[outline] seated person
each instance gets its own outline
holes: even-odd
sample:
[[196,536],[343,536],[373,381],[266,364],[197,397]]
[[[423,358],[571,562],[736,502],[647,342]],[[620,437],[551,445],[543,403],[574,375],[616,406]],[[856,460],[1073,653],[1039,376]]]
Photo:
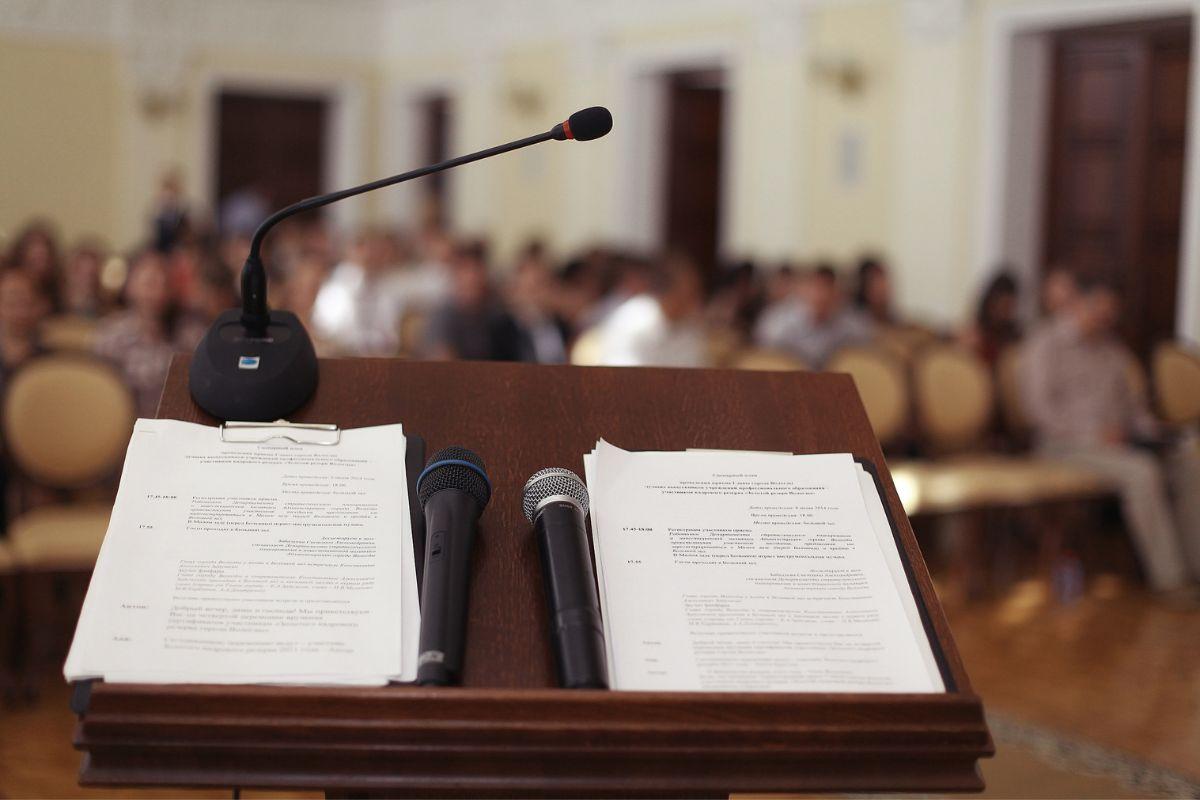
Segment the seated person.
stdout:
[[1019,284],[1011,272],[1002,267],[986,286],[977,306],[974,320],[959,335],[960,342],[974,352],[992,368],[996,366],[1002,353],[1009,347],[1018,344],[1023,336],[1018,316]]
[[150,246],[132,257],[124,290],[126,309],[107,318],[101,323],[96,336],[95,349],[98,354],[114,363],[133,392],[137,415],[141,417],[154,417],[173,353],[193,349],[197,340],[197,326],[185,323],[176,304],[170,294],[167,263],[163,255]]
[[388,240],[381,231],[367,230],[358,236],[345,261],[336,266],[318,293],[312,313],[313,333],[343,354],[359,356],[387,356],[397,354],[400,346],[400,324],[406,300],[406,287],[396,264],[390,263]]
[[1076,277],[1068,268],[1056,266],[1047,270],[1041,284],[1041,310],[1046,317],[1051,318],[1056,316],[1074,302],[1078,294],[1079,288]]
[[[1040,327],[1028,340],[1022,386],[1027,410],[1044,453],[1101,472],[1118,486],[1124,516],[1152,589],[1194,602],[1194,592],[1179,592],[1200,577],[1200,454],[1192,447],[1167,448],[1162,459],[1143,444],[1162,439],[1163,432],[1130,377],[1131,352],[1113,335],[1120,302],[1113,288],[1099,283],[1081,287],[1078,296],[1055,320]],[[1174,489],[1176,508],[1168,502],[1168,488]]]
[[451,296],[429,319],[426,334],[425,354],[429,358],[510,361],[533,360],[532,348],[513,318],[503,306],[491,284],[485,245],[481,242],[472,242],[459,246],[450,263]]
[[559,288],[557,278],[545,257],[544,249],[539,242],[533,242],[525,248],[508,278],[507,293],[508,305],[531,347],[533,360],[539,363],[565,363],[567,359],[567,327],[559,315]]
[[703,301],[702,282],[697,268],[691,260],[682,256],[669,256],[650,274],[650,290],[629,298],[614,310],[600,328],[601,346],[600,364],[614,366],[649,366],[702,367],[708,363],[706,341],[700,319]]
[[836,274],[831,266],[821,265],[802,279],[798,294],[786,297],[764,312],[756,328],[755,339],[760,346],[791,352],[813,368],[820,368],[842,347],[868,343],[874,335],[874,327],[868,318],[846,307]]
[[60,291],[63,312],[87,318],[96,318],[103,315],[105,308],[100,278],[105,259],[104,251],[98,242],[91,240],[82,240],[73,248],[67,258],[61,278]]

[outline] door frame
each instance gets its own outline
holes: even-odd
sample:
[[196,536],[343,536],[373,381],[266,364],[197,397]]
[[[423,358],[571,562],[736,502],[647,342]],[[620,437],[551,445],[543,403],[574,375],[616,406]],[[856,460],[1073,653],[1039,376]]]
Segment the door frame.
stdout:
[[[1012,203],[1021,201],[1037,204],[1032,210],[1040,221],[1043,196],[1039,183],[1017,174],[1015,179],[1026,184],[1014,188],[1024,198],[1014,198],[1011,123],[1017,86],[1012,77],[1021,38],[1063,29],[1094,26],[1170,16],[1191,16],[1193,49],[1188,100],[1188,126],[1181,225],[1176,327],[1176,336],[1200,343],[1200,58],[1194,57],[1200,41],[1200,0],[1087,0],[1048,8],[1012,7],[990,9],[983,18],[982,143],[980,153],[978,251],[975,260],[977,282],[982,282],[994,266],[1010,254],[1006,250],[1006,221]],[[1041,255],[1041,222],[1028,234],[1038,238],[1028,250]],[[1025,279],[1036,286],[1036,264],[1023,264]],[[1036,157],[1044,160],[1044,141],[1035,147]],[[1048,113],[1048,101],[1038,114]],[[1036,168],[1044,177],[1044,162]],[[1029,312],[1036,306],[1036,300],[1030,300]]]
[[722,112],[720,181],[717,232],[718,258],[728,256],[734,202],[732,173],[739,167],[733,162],[738,152],[736,145],[742,76],[742,60],[738,42],[732,38],[721,37],[625,50],[616,61],[623,122],[618,128],[618,162],[621,166],[615,182],[610,231],[622,245],[653,253],[663,247],[665,234],[666,164],[664,153],[667,131],[666,81],[671,73],[698,70],[721,70],[725,94]]
[[[200,134],[201,165],[199,195],[205,199],[215,216],[219,210],[216,195],[219,166],[217,162],[220,118],[220,95],[225,92],[276,97],[319,98],[328,103],[321,182],[322,191],[327,192],[357,184],[364,180],[363,148],[359,147],[365,136],[365,104],[363,89],[354,82],[303,77],[285,77],[237,71],[213,70],[202,75]],[[348,231],[357,228],[365,217],[358,203],[334,203],[329,209],[331,220],[337,228]]]
[[[450,149],[452,157],[462,152],[460,128],[463,82],[458,76],[443,74],[394,84],[385,93],[387,106],[383,118],[384,141],[382,147],[383,173],[393,174],[423,166],[423,105],[431,96],[445,96],[451,105]],[[382,193],[381,202],[385,219],[410,227],[419,210],[419,196],[409,188]],[[457,230],[456,171],[445,172],[445,223],[449,230]]]

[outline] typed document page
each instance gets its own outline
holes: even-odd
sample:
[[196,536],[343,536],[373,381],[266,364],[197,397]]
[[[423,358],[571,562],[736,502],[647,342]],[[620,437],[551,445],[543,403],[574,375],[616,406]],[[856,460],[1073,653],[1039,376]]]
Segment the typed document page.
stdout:
[[674,690],[836,692],[940,692],[944,689],[873,483],[848,454],[801,456],[732,452],[630,453],[601,441],[585,461],[592,498],[593,535],[613,687],[628,690]]
[[153,682],[381,684],[414,677],[419,613],[405,471],[405,439],[400,425],[343,431],[336,447],[276,440],[224,443],[217,428],[176,421],[142,419],[134,428],[114,509],[65,669],[68,680],[100,676],[110,681]]

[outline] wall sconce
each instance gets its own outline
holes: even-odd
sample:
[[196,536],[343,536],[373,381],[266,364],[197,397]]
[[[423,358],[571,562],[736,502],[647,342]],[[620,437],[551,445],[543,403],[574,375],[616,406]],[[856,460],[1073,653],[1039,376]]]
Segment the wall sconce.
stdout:
[[832,86],[838,93],[847,98],[857,97],[865,91],[867,79],[866,71],[862,63],[849,56],[829,56],[815,58],[812,64],[812,73],[818,82]]
[[128,56],[139,108],[148,119],[156,120],[168,117],[184,105],[187,67],[187,57],[182,46],[140,40],[132,46]]
[[511,86],[507,89],[506,96],[507,102],[518,116],[526,118],[536,118],[541,116],[544,104],[542,94],[538,88],[528,84]]

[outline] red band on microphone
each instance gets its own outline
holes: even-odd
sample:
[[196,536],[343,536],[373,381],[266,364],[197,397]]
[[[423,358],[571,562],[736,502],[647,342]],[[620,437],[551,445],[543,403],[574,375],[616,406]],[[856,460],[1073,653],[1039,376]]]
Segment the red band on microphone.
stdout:
[[572,132],[570,127],[570,123],[569,119],[563,122],[563,130],[565,135],[568,140],[573,140],[574,136]]

